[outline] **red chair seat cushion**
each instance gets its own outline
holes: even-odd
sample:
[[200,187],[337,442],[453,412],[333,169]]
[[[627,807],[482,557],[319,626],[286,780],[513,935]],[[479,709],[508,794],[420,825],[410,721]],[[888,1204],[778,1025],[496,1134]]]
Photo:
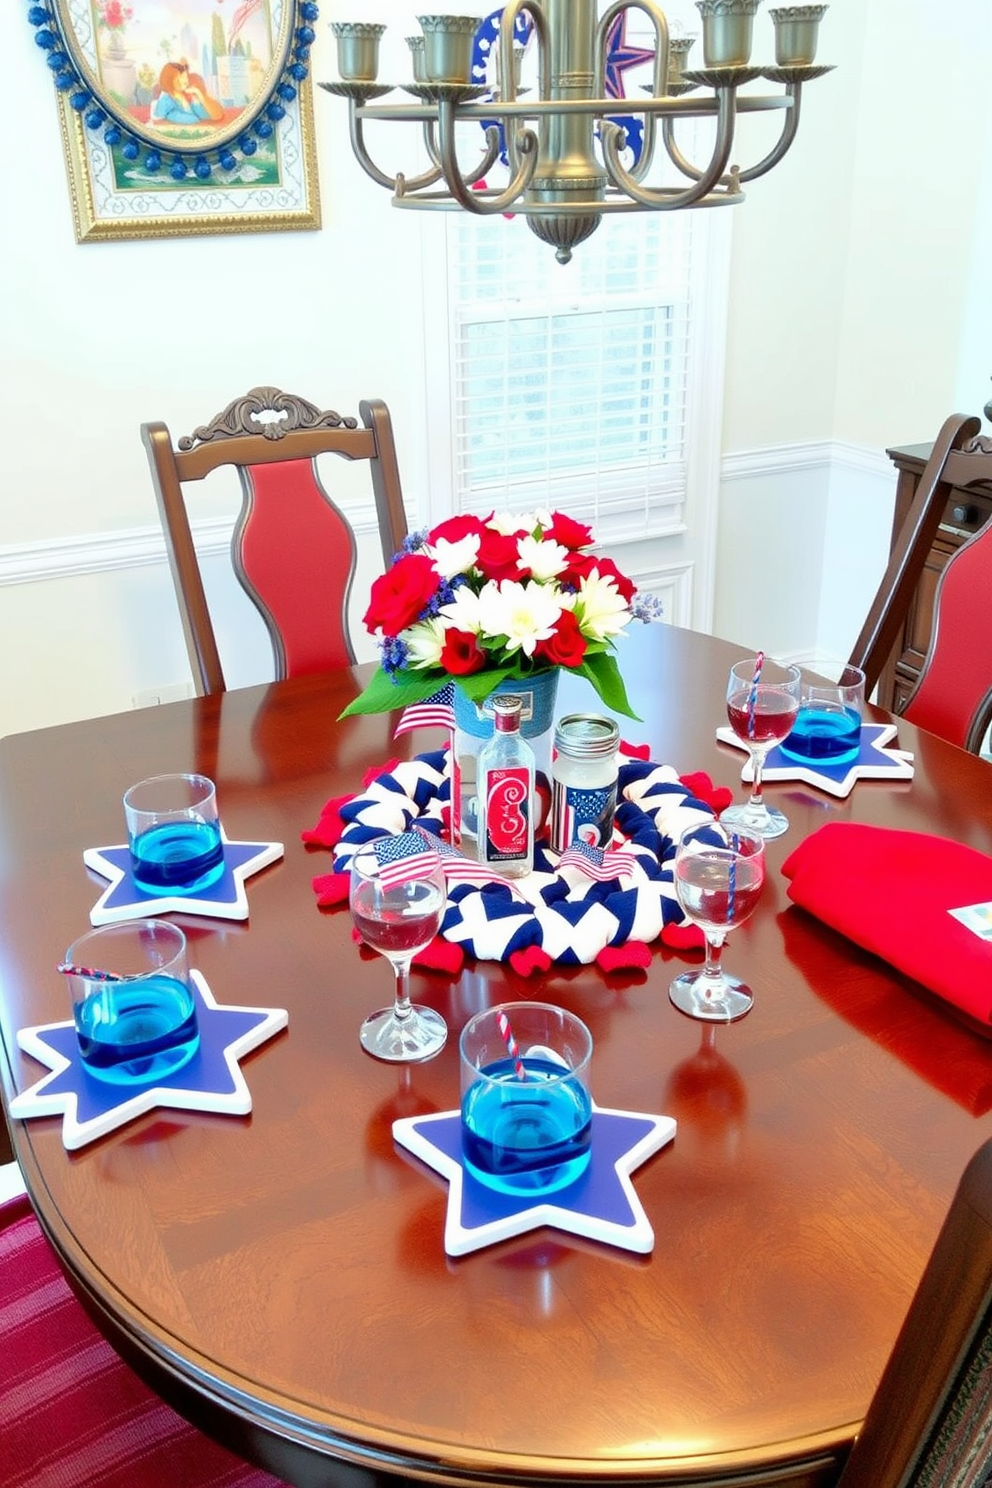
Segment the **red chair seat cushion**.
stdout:
[[172,1410],[132,1372],[94,1326],[74,1296],[25,1198],[0,1206],[0,1446],[0,1480],[5,1488],[164,1488],[282,1488],[277,1478],[249,1465],[205,1436]]

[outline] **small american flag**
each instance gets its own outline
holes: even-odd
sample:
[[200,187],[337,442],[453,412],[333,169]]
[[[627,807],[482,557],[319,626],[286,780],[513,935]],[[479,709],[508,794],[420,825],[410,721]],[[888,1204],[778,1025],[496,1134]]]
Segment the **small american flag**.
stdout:
[[[513,897],[524,899],[510,880],[501,880],[498,872],[490,865],[467,857],[448,842],[430,837],[429,839],[440,859],[443,872],[447,884],[486,884],[494,882],[505,882]],[[427,839],[429,834],[421,834]]]
[[380,866],[379,882],[385,889],[431,877],[436,870],[440,860],[436,846],[426,835],[415,830],[409,830],[402,833],[377,839],[372,844],[373,852]]
[[630,873],[637,863],[637,854],[628,848],[602,849],[577,839],[559,858],[559,868],[575,867],[597,882],[604,882]]
[[404,709],[394,733],[394,738],[418,728],[429,727],[440,727],[450,731],[455,728],[454,701],[454,683],[448,683],[428,699]]

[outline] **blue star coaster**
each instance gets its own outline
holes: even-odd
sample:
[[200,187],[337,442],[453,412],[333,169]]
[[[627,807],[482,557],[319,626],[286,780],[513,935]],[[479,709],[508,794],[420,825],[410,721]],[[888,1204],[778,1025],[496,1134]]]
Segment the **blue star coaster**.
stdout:
[[224,871],[216,883],[194,895],[172,894],[158,895],[142,890],[132,878],[130,853],[127,845],[86,849],[83,854],[84,864],[111,881],[90,913],[90,924],[97,926],[176,911],[222,919],[243,920],[249,916],[245,879],[283,857],[283,843],[231,842],[223,838]]
[[185,1066],[156,1084],[116,1084],[93,1077],[82,1064],[75,1028],[71,1021],[30,1027],[17,1032],[17,1045],[51,1070],[42,1079],[10,1101],[9,1114],[22,1119],[64,1113],[62,1141],[67,1149],[75,1150],[157,1106],[242,1115],[252,1111],[251,1095],[239,1065],[239,1060],[288,1024],[287,1010],[218,1005],[201,973],[191,972],[191,985],[196,1000],[200,1041],[198,1051]]
[[400,1119],[393,1123],[393,1138],[450,1182],[444,1239],[447,1254],[459,1256],[545,1226],[644,1254],[653,1250],[654,1233],[632,1185],[630,1173],[675,1136],[676,1122],[670,1117],[603,1109],[593,1106],[591,1162],[581,1177],[572,1184],[546,1196],[502,1194],[482,1184],[462,1164],[460,1111]]
[[[895,738],[897,730],[895,725],[861,724],[859,755],[852,761],[832,766],[818,766],[801,764],[787,757],[777,745],[769,751],[762,772],[762,781],[802,781],[837,797],[847,797],[858,779],[907,780],[914,776],[913,754],[888,747]],[[747,746],[728,726],[716,729],[717,740],[744,751]],[[753,780],[753,767],[749,756],[742,770],[742,781],[749,783]]]

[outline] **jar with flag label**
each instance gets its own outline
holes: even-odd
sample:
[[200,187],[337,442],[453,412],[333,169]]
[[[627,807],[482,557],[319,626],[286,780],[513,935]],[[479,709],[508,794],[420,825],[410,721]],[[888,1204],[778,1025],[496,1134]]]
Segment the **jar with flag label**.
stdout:
[[478,778],[481,819],[478,843],[480,861],[490,865],[499,877],[521,877],[531,872],[533,867],[535,763],[534,751],[520,733],[522,700],[517,696],[503,694],[494,696],[491,704],[495,721],[495,732],[478,755]]
[[577,840],[604,849],[612,843],[617,794],[619,730],[613,719],[589,714],[571,714],[561,719],[555,727],[554,745],[556,753],[552,769],[551,846],[561,853]]

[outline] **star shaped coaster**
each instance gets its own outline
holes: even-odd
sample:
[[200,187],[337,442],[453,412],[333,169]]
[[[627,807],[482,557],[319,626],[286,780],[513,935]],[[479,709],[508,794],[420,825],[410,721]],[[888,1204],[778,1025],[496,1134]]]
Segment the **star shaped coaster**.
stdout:
[[[761,774],[765,783],[777,781],[802,781],[837,797],[847,797],[858,779],[906,780],[914,777],[913,753],[888,747],[895,738],[897,730],[894,724],[862,724],[859,754],[853,761],[831,766],[818,766],[801,764],[787,757],[777,745],[769,751]],[[747,749],[744,743],[728,726],[716,729],[716,736],[719,741],[741,750]],[[753,778],[753,766],[749,756],[741,772],[742,781],[750,783]]]
[[445,1251],[456,1257],[545,1226],[644,1254],[653,1250],[654,1233],[632,1185],[630,1173],[675,1136],[676,1124],[674,1118],[600,1108],[593,1105],[591,1161],[584,1174],[572,1184],[546,1196],[503,1194],[484,1185],[462,1166],[460,1111],[400,1119],[393,1123],[393,1138],[450,1182],[444,1238]]
[[200,1046],[188,1064],[158,1083],[117,1084],[96,1078],[83,1067],[73,1021],[24,1028],[16,1034],[19,1047],[48,1067],[50,1072],[11,1101],[8,1114],[22,1119],[64,1113],[63,1140],[66,1149],[75,1150],[157,1106],[243,1115],[251,1111],[253,1101],[239,1064],[241,1058],[288,1025],[288,1013],[284,1009],[218,1005],[201,973],[191,972],[191,986],[196,1000]]
[[127,845],[85,849],[83,855],[84,864],[111,881],[90,913],[90,924],[98,926],[175,911],[231,920],[245,920],[250,915],[244,880],[283,856],[283,843],[274,842],[231,842],[223,838],[224,871],[216,883],[195,895],[171,894],[156,895],[139,887],[132,878],[130,853]]

